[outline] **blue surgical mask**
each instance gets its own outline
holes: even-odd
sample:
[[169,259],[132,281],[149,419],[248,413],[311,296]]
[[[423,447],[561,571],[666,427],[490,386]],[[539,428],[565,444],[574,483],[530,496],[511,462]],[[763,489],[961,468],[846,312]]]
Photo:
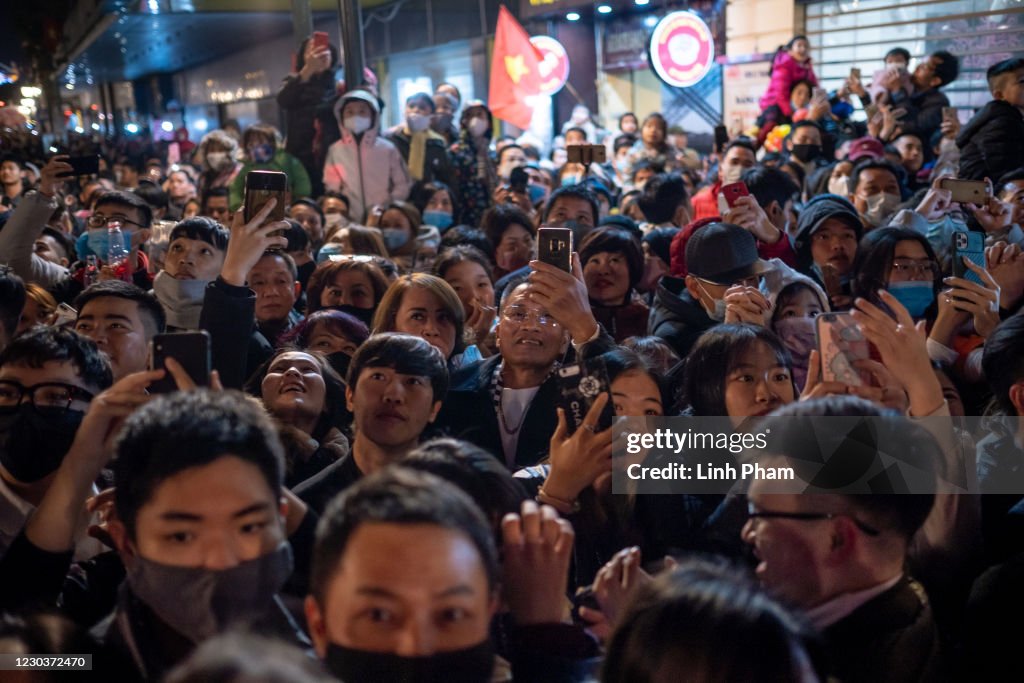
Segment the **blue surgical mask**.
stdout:
[[[106,228],[100,229],[88,229],[79,236],[76,241],[76,252],[79,258],[83,259],[90,254],[105,262],[108,258],[109,252],[109,234]],[[130,234],[125,233],[125,241],[130,244]]]
[[452,225],[453,221],[453,216],[451,212],[432,210],[427,210],[423,212],[423,220],[425,224],[437,227],[439,231],[444,231]]
[[904,282],[889,283],[887,289],[907,310],[913,319],[923,318],[926,311],[935,299],[934,284],[930,281],[908,281]]
[[263,144],[249,148],[249,152],[254,162],[262,164],[270,162],[274,156],[274,149],[272,145],[268,144]]
[[581,183],[581,178],[574,174],[567,174],[562,177],[561,182],[561,187],[569,187],[577,185]]
[[546,197],[546,188],[540,184],[530,183],[527,187],[528,194],[531,204],[536,205]]
[[407,231],[399,228],[383,228],[381,231],[384,243],[390,253],[404,246],[409,240],[409,236]]

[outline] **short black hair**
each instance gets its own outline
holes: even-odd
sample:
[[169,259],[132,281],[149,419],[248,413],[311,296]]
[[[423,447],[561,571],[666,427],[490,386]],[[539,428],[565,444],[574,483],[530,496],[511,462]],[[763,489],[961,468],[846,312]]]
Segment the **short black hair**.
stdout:
[[457,264],[468,261],[478,264],[484,271],[493,284],[494,280],[492,266],[486,254],[470,244],[462,244],[443,250],[435,261],[433,270],[434,274],[443,279],[448,270]]
[[635,288],[643,274],[644,266],[644,259],[640,241],[635,234],[621,228],[608,226],[597,228],[587,234],[577,248],[581,267],[585,266],[589,259],[599,253],[606,252],[622,254],[625,258],[628,270],[630,289]]
[[891,49],[885,54],[884,59],[886,61],[891,57],[900,57],[909,64],[911,58],[911,54],[907,49],[900,47],[896,47]]
[[855,194],[858,186],[861,174],[866,171],[871,170],[884,170],[891,173],[899,183],[901,176],[897,168],[889,161],[882,159],[870,159],[870,158],[856,164],[850,176],[849,182],[849,186],[851,194]]
[[1024,57],[1016,57],[1001,61],[989,67],[986,73],[986,77],[990,90],[995,90],[995,81],[1001,76],[1009,74],[1011,75],[1019,71],[1024,71]]
[[226,251],[230,233],[224,226],[212,218],[204,216],[195,216],[183,220],[176,224],[169,236],[168,244],[182,237],[189,239],[203,241],[221,251]]
[[501,150],[497,153],[497,159],[498,163],[500,163],[504,154],[508,150],[513,149],[517,149],[521,151],[525,152],[524,148],[520,145],[514,142],[507,145],[503,146]]
[[620,149],[625,148],[631,149],[636,143],[637,139],[635,135],[623,133],[614,138],[613,149],[616,154]]
[[677,173],[667,174],[662,173],[650,178],[645,185],[637,203],[647,221],[653,224],[661,224],[671,221],[679,206],[687,203],[689,198],[685,183],[681,175]]
[[324,605],[330,582],[337,571],[348,544],[360,527],[366,524],[433,525],[465,534],[477,549],[491,589],[496,590],[498,579],[498,556],[491,528],[472,498],[456,486],[432,474],[397,466],[392,466],[362,479],[329,504],[318,526],[312,560],[310,591],[319,604]]
[[514,225],[519,225],[529,232],[531,236],[536,236],[536,229],[533,222],[528,215],[515,205],[507,203],[495,204],[485,212],[481,219],[481,229],[493,247],[488,255],[493,255],[495,249],[501,241],[505,232]]
[[1010,387],[1024,379],[1024,314],[1019,313],[1001,322],[985,342],[983,351],[982,364],[983,373],[993,393],[995,400],[1002,411],[1009,415],[1016,415],[1017,412],[1009,396]]
[[453,210],[453,215],[458,215],[458,206],[456,194],[448,185],[438,180],[426,181],[416,181],[410,191],[408,201],[414,205],[421,214],[426,210],[426,206],[437,192],[446,191],[451,199]]
[[288,252],[301,251],[305,250],[310,244],[309,235],[301,224],[293,218],[287,218],[283,221],[289,226],[282,232],[287,241],[286,249]]
[[62,231],[45,225],[42,230],[41,236],[46,236],[52,238],[65,253],[65,257],[68,259],[69,263],[73,263],[76,259],[77,255],[74,243],[68,235]]
[[143,198],[138,191],[142,186],[133,192],[128,192],[116,190],[108,191],[101,194],[96,200],[93,205],[93,210],[97,210],[101,206],[114,203],[117,203],[129,206],[139,211],[142,218],[141,223],[145,229],[151,226],[153,218],[153,211],[149,202]]
[[25,161],[19,156],[11,152],[8,152],[0,155],[0,166],[4,163],[9,162],[16,164],[20,168],[24,168]]
[[581,133],[585,141],[589,141],[589,137],[586,130],[578,126],[574,126],[569,128],[563,133],[563,137],[566,137],[569,133],[574,132]]
[[202,389],[159,396],[136,411],[127,419],[115,445],[116,457],[112,466],[116,488],[115,505],[118,517],[134,538],[137,515],[159,485],[167,479],[187,469],[208,465],[227,455],[239,458],[257,467],[276,498],[282,493],[284,472],[284,451],[273,423],[262,407],[238,391],[214,391]]
[[281,259],[284,263],[286,268],[289,272],[293,280],[297,280],[298,276],[298,271],[297,266],[293,258],[287,252],[276,249],[265,250],[257,262],[267,258],[274,258]]
[[41,368],[48,362],[69,362],[74,365],[83,383],[98,390],[104,390],[113,384],[112,368],[107,357],[92,340],[69,329],[62,327],[42,327],[27,331],[15,338],[0,354],[0,367],[14,365]]
[[162,306],[154,295],[131,283],[118,280],[109,280],[95,283],[86,289],[75,298],[74,305],[80,317],[85,306],[95,299],[106,297],[126,299],[136,303],[144,324],[150,328],[148,332],[149,336],[164,332],[166,328],[166,314]]
[[489,255],[493,254],[495,248],[488,237],[482,230],[466,225],[458,225],[446,230],[441,239],[440,248],[444,249],[461,245],[465,245],[474,247],[485,254]]
[[794,123],[789,133],[786,138],[788,140],[793,138],[797,130],[804,127],[808,127],[816,129],[824,138],[824,129],[820,124],[813,120],[808,119],[804,119],[795,123]]
[[7,265],[0,265],[0,325],[3,329],[4,339],[9,340],[13,337],[17,329],[19,321],[26,299],[26,290],[24,280]]
[[326,221],[325,215],[320,205],[316,202],[307,198],[300,198],[294,200],[288,208],[288,212],[290,216],[291,209],[298,205],[306,206],[319,215],[321,221],[321,225],[324,225]]
[[344,202],[347,211],[351,206],[350,201],[347,196],[340,192],[328,190],[324,192],[324,194],[319,197],[316,204],[322,209],[326,199],[334,199]]
[[778,202],[779,207],[783,210],[788,201],[798,198],[800,188],[790,175],[780,169],[760,166],[755,166],[742,172],[741,179],[761,208],[766,210],[774,202]]
[[727,144],[722,153],[723,158],[727,155],[730,150],[737,147],[745,149],[751,152],[756,157],[756,149],[754,143],[749,138],[743,137],[739,137],[732,140]]
[[959,75],[959,59],[948,51],[941,50],[932,53],[932,57],[937,58],[940,62],[935,68],[935,74],[940,80],[940,87],[947,85],[956,80]]
[[443,401],[448,391],[449,380],[446,362],[438,349],[424,339],[406,334],[391,332],[385,332],[372,335],[363,343],[352,357],[346,381],[349,388],[354,392],[363,369],[371,367],[383,367],[390,368],[401,374],[427,377],[430,381],[433,391],[433,402]]
[[229,199],[230,194],[228,188],[224,187],[217,187],[206,190],[203,196],[201,207],[205,212],[209,207],[209,200],[214,197]]
[[594,226],[598,223],[600,212],[598,201],[594,193],[585,185],[573,185],[558,188],[551,194],[543,211],[543,220],[547,221],[552,210],[558,200],[564,198],[573,198],[587,201],[591,207]]
[[1022,166],[1006,173],[999,178],[995,184],[996,192],[998,193],[1002,192],[1007,184],[1018,181],[1024,181],[1024,166]]

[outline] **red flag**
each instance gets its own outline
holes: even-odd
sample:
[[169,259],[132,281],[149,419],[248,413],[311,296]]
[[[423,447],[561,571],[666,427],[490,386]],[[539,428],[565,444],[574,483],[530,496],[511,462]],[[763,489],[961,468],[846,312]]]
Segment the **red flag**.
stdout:
[[503,4],[499,11],[492,60],[488,102],[493,115],[523,129],[528,128],[534,111],[524,100],[528,96],[540,94],[542,80],[539,69],[544,56],[529,42],[529,36]]

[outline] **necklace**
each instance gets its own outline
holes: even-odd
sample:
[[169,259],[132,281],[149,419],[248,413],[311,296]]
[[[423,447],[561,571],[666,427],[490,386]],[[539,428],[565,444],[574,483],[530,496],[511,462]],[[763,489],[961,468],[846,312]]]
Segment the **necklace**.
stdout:
[[[492,377],[492,399],[501,427],[505,433],[511,436],[517,434],[523,426],[525,419],[533,400],[537,394],[532,397],[525,407],[521,416],[514,428],[510,427],[507,422],[504,414],[503,405],[503,390],[504,388],[502,374],[503,368],[503,361],[495,367]],[[555,362],[548,376],[549,377],[558,369],[559,363]]]

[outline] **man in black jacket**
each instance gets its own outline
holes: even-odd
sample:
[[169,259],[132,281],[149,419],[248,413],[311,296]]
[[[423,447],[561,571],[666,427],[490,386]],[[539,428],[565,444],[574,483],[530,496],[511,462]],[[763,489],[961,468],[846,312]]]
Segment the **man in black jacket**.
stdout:
[[959,177],[963,179],[980,180],[987,178],[994,181],[1021,165],[1024,155],[1024,58],[1018,57],[1000,62],[987,69],[987,80],[993,99],[972,118],[957,138],[956,143],[961,151]]
[[915,89],[912,94],[908,94],[898,87],[898,79],[895,75],[890,91],[893,109],[902,109],[907,112],[899,121],[899,127],[903,132],[917,134],[922,140],[928,140],[935,131],[939,130],[942,122],[942,109],[950,105],[948,98],[939,89],[956,80],[959,74],[959,59],[947,51],[937,51],[918,64],[912,76],[912,81]]
[[396,147],[407,165],[413,180],[427,182],[440,181],[452,188],[456,188],[455,179],[448,156],[447,145],[444,137],[430,129],[431,116],[435,113],[436,109],[433,99],[427,93],[417,93],[406,99],[405,119],[403,123],[390,130],[386,136]]

